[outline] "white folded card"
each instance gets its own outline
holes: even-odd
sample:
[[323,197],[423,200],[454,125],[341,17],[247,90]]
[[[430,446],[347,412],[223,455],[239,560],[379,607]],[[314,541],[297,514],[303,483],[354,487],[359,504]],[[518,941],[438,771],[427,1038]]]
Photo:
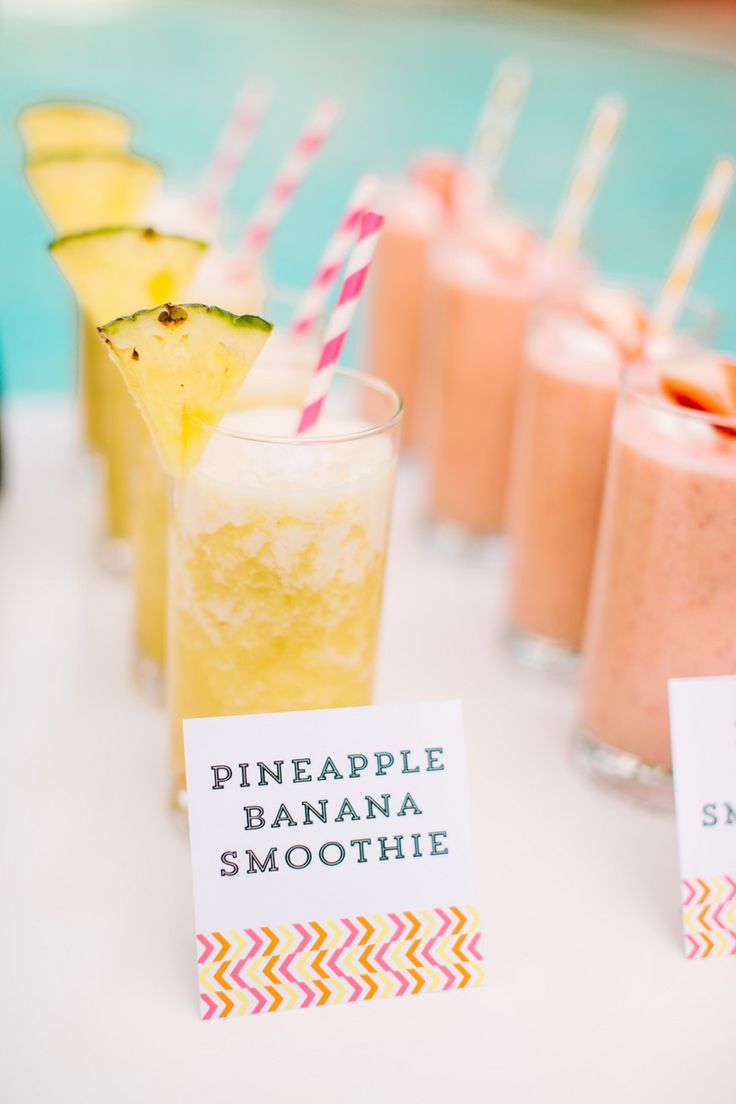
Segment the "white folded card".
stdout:
[[462,720],[460,702],[425,703],[185,720],[184,733],[202,1017],[211,1018],[460,988],[480,983],[482,976]]
[[736,676],[674,679],[669,682],[670,728],[683,901],[683,920],[685,951],[688,958],[736,956]]

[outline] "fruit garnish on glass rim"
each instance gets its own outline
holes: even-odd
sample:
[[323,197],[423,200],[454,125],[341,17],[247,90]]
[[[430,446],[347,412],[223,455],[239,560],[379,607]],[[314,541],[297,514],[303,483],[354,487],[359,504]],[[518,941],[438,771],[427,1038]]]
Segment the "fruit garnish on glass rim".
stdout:
[[105,226],[126,225],[137,220],[162,179],[161,169],[150,161],[126,152],[109,150],[96,152],[57,153],[30,158],[25,167],[26,178],[38,201],[57,233],[70,234]]
[[588,324],[608,335],[615,343],[626,360],[642,355],[649,324],[647,313],[635,295],[626,289],[602,285],[592,285],[581,295],[579,307],[583,317]]
[[118,226],[102,228],[60,238],[51,244],[50,252],[69,281],[83,310],[95,324],[182,296],[207,250],[204,242],[178,235],[164,234],[150,228]]
[[30,157],[66,151],[84,151],[91,152],[123,150],[130,144],[132,129],[131,123],[124,115],[96,104],[60,101],[29,105],[20,112],[16,122],[26,149]]
[[522,274],[529,264],[537,248],[538,240],[533,230],[519,219],[498,207],[493,207],[479,216],[477,221],[469,224],[468,229],[471,241],[476,242],[481,252],[489,257],[493,266],[501,272],[510,276]]
[[216,306],[166,304],[106,323],[99,331],[122,375],[149,429],[165,470],[176,477],[192,469],[200,458],[215,426],[234,404],[241,386],[272,330],[270,323],[255,315],[235,315]]
[[[736,362],[727,358],[705,355],[679,363],[669,364],[660,374],[660,387],[664,394],[673,402],[685,408],[736,420]],[[715,424],[715,429],[730,436],[736,435],[736,426]]]
[[410,180],[426,188],[440,200],[447,211],[454,208],[458,199],[458,191],[466,176],[464,165],[456,156],[449,152],[433,151],[418,156],[409,166],[409,176]]

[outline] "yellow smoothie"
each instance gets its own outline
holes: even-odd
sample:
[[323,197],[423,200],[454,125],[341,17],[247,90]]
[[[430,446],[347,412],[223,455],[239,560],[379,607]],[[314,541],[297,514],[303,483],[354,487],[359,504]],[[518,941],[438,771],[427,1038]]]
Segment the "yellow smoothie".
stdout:
[[103,371],[103,393],[106,476],[106,535],[112,541],[128,541],[131,533],[131,503],[130,470],[133,450],[132,435],[139,416],[122,377],[109,360]]
[[[166,661],[167,573],[168,548],[168,483],[147,429],[139,418],[133,419],[142,432],[132,432],[130,442],[130,525],[132,538],[134,623],[137,681],[157,696],[162,688]],[[189,288],[188,296],[194,301],[213,301],[238,313],[257,313],[262,309],[263,279],[260,267],[256,266],[248,278],[238,283],[228,280],[225,255],[220,251],[212,251],[198,271]]]
[[[385,556],[398,439],[398,399],[389,391],[390,419],[376,426],[351,414],[324,414],[311,437],[294,438],[299,401],[236,410],[222,420],[196,470],[174,484],[170,572],[169,669],[173,759],[177,788],[185,786],[181,720],[190,717],[358,705],[370,702],[382,595]],[[294,383],[285,380],[285,396]]]
[[137,420],[131,483],[133,506],[132,517],[133,589],[136,672],[139,682],[154,689],[162,682],[166,652],[167,560],[168,517],[168,482],[149,433],[142,420]]
[[[135,433],[132,486],[132,509],[133,593],[137,681],[148,688],[157,696],[163,683],[166,660],[166,631],[168,596],[167,577],[168,549],[169,485],[149,433],[138,418],[137,425],[141,432]],[[272,373],[266,370],[272,362],[270,342],[252,376],[247,380],[238,405],[243,408],[267,406],[280,401],[298,405],[303,393],[303,376],[296,366],[311,367],[315,361],[312,345],[289,346],[283,334],[273,333],[274,348],[290,353],[295,365],[293,378],[283,372]]]
[[105,417],[103,403],[104,372],[108,370],[109,358],[95,327],[80,310],[79,316],[79,396],[81,409],[82,435],[85,446],[92,452],[104,455],[106,446],[105,433]]

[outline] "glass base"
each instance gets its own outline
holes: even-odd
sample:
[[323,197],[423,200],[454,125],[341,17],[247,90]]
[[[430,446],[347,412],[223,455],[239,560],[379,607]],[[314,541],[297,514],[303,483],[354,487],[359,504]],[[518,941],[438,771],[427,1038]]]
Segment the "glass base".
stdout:
[[133,676],[135,683],[145,700],[156,706],[163,706],[165,699],[165,669],[160,663],[149,657],[139,653],[134,663]]
[[466,558],[495,558],[502,544],[503,533],[482,534],[471,531],[456,522],[429,517],[421,523],[422,537],[429,548],[438,554],[449,559]]
[[575,651],[553,640],[517,629],[513,626],[508,626],[504,635],[504,641],[508,652],[517,663],[529,669],[558,676],[570,677],[577,676],[580,670],[582,657],[580,652]]
[[573,738],[573,757],[580,767],[598,782],[638,803],[665,811],[673,811],[674,801],[671,771],[667,768],[646,763],[634,754],[619,750],[597,741],[588,732],[580,731]]
[[100,562],[104,570],[112,575],[123,577],[129,574],[131,568],[132,556],[130,542],[126,539],[118,537],[105,537],[102,543],[100,553]]

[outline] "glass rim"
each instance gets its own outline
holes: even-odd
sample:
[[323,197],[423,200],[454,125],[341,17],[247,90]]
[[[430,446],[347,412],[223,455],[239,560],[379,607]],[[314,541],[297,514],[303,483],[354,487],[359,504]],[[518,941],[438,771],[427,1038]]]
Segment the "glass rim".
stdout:
[[[279,445],[293,445],[299,447],[343,443],[364,439],[384,433],[398,425],[404,410],[403,399],[393,387],[379,378],[361,370],[338,367],[333,372],[334,376],[359,384],[392,401],[393,411],[388,417],[377,424],[352,432],[329,435],[320,435],[293,434],[278,436],[231,430],[222,426],[222,422],[215,425],[211,422],[189,415],[186,419],[194,426],[205,429],[213,438],[217,435],[237,440]],[[289,368],[287,364],[280,365],[276,363],[264,367],[267,372],[278,371],[280,367]],[[314,373],[312,368],[303,370],[304,376],[310,376]],[[257,361],[254,370],[258,367]]]
[[[653,302],[656,302],[656,296],[661,289],[663,281],[661,277],[654,277],[650,275],[623,274],[619,272],[612,272],[600,271],[600,283],[616,289],[622,288],[637,291],[641,289],[654,292]],[[714,301],[705,295],[688,293],[682,302],[678,314],[678,318],[689,312],[710,323],[716,330],[721,324],[721,315]],[[671,332],[677,332],[676,322],[671,328]]]
[[[642,291],[653,292],[652,301],[656,300],[656,294],[662,286],[662,280],[651,276],[594,270],[584,282],[584,287],[599,286],[616,290],[628,290],[638,294]],[[711,327],[714,334],[719,328],[722,320],[721,315],[714,301],[706,296],[699,294],[688,294],[682,304],[678,315],[678,319],[687,314],[693,315],[698,322]],[[569,307],[566,303],[555,300],[554,295],[543,295],[537,300],[536,309],[539,313],[562,313],[569,312]],[[679,333],[677,322],[669,330],[673,333]],[[572,296],[573,300],[579,293],[575,292]]]
[[[670,399],[663,393],[646,391],[636,384],[636,373],[645,367],[650,373],[653,367],[658,377],[661,369],[667,363],[674,364],[686,361],[691,358],[684,354],[653,363],[645,360],[637,360],[626,366],[621,372],[620,401],[628,398],[659,412],[678,417],[683,417],[697,424],[707,425],[712,428],[723,427],[736,432],[736,414],[722,414],[683,405]],[[736,363],[736,354],[714,350],[704,350],[705,354]]]

